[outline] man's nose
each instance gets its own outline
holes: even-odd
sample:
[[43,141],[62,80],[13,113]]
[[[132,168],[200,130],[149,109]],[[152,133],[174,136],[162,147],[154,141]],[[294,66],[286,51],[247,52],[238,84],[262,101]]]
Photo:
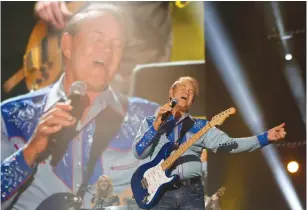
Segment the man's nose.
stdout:
[[112,42],[107,40],[102,40],[104,41],[100,41],[96,43],[96,47],[99,49],[103,50],[104,51],[111,51],[112,49]]
[[184,88],[183,93],[184,93],[188,95],[189,93],[189,91],[185,89]]
[[112,49],[112,47],[110,46],[104,46],[100,48],[102,52],[106,53],[110,53]]

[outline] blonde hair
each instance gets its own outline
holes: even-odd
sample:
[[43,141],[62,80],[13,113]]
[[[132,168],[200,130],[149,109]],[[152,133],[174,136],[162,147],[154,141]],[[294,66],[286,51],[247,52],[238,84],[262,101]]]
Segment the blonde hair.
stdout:
[[[97,182],[96,185],[96,189],[97,189],[95,194],[97,195],[95,196],[101,197],[99,198],[104,197],[108,197],[113,196],[113,185],[111,180],[107,175],[103,175],[99,177]],[[105,191],[100,189],[99,184],[102,179],[105,179],[108,183],[108,188],[106,192]],[[95,199],[94,204],[95,206],[97,201],[98,203],[100,200],[96,198]]]
[[183,76],[185,77],[181,77],[175,81],[171,87],[171,89],[174,89],[178,83],[179,83],[183,80],[189,80],[192,84],[194,88],[195,92],[195,96],[197,96],[199,92],[199,86],[197,80],[195,78],[188,76]]

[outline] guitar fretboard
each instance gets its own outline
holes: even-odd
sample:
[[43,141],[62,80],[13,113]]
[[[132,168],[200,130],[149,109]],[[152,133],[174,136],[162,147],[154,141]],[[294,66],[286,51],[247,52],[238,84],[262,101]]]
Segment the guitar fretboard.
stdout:
[[204,134],[213,126],[208,122],[205,127],[204,127],[194,135],[187,141],[179,146],[179,148],[168,157],[161,165],[163,170],[165,170],[169,169],[178,158],[186,151]]

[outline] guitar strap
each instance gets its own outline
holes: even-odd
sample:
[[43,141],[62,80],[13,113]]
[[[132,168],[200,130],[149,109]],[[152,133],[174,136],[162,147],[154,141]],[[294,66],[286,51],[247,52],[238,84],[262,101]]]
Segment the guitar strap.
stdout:
[[187,118],[184,118],[182,124],[182,128],[181,128],[179,136],[176,142],[178,146],[181,144],[184,136],[188,131],[188,130],[192,128],[195,122],[189,117],[185,117]]
[[[102,153],[107,147],[109,143],[117,133],[121,126],[123,120],[125,116],[123,116],[117,112],[113,110],[109,105],[105,110],[101,111],[96,118],[96,127],[91,148],[91,150],[86,172],[81,185],[76,195],[83,199],[85,192],[85,186],[86,188],[91,177],[95,167],[98,159]],[[122,95],[118,95],[120,101],[124,109],[125,113],[127,112],[128,102],[128,98]]]
[[[175,142],[177,145],[177,149],[179,146],[182,142],[184,136],[188,131],[191,127],[192,128],[195,122],[189,117],[187,117],[182,120],[182,127],[180,131],[180,133],[177,140]],[[153,145],[150,151],[150,159],[152,156],[154,151],[156,146],[157,146],[159,141],[158,140],[153,142]]]

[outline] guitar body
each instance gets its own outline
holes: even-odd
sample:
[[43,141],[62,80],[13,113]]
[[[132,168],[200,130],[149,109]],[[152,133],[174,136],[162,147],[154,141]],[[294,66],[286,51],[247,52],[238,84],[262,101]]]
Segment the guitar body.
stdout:
[[176,146],[171,142],[167,142],[161,149],[157,155],[152,161],[142,165],[135,171],[131,179],[131,186],[134,198],[139,207],[145,209],[150,209],[154,207],[159,201],[161,197],[167,188],[172,187],[172,184],[178,179],[177,175],[170,176],[170,174],[166,171],[162,170],[161,165],[167,157],[169,157],[172,151],[176,150]]
[[[23,67],[8,80],[5,83],[3,87],[6,92],[8,92],[16,86],[20,82],[25,78],[26,85],[29,91],[36,90],[45,87],[54,83],[58,79],[62,72],[61,38],[62,32],[51,29],[45,22],[40,20],[35,26],[32,31],[27,45],[26,51],[23,58]],[[67,7],[70,12],[75,13],[85,6],[88,2],[75,2],[67,3]]]
[[62,72],[62,62],[60,45],[61,41],[61,31],[52,31],[45,22],[39,21],[34,28],[31,34],[26,50],[24,57],[24,62],[23,67],[26,85],[29,90],[36,90],[47,86],[51,84],[56,81]]

